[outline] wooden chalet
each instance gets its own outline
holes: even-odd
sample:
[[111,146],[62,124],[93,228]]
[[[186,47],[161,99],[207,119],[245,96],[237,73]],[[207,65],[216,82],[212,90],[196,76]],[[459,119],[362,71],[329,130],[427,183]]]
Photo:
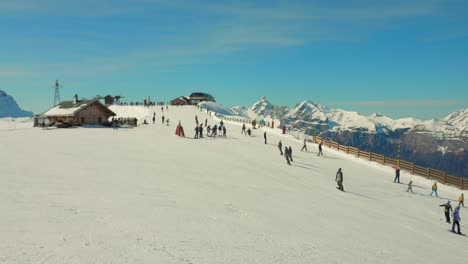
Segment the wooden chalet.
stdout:
[[78,100],[78,96],[76,94],[73,101],[64,101],[53,108],[40,115],[35,116],[34,121],[34,126],[51,125],[58,122],[65,122],[71,125],[109,125],[109,118],[117,115],[96,99],[88,100]]
[[181,96],[171,101],[170,102],[171,105],[190,105],[191,103],[191,101],[189,97],[183,96]]

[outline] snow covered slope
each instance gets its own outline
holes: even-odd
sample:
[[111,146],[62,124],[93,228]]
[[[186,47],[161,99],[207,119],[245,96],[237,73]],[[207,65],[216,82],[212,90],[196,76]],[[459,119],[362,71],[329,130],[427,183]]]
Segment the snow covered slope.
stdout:
[[[241,135],[240,125],[227,122],[228,138],[192,139],[195,114],[202,120],[208,118],[211,125],[217,122],[194,107],[171,107],[163,113],[169,119],[182,121],[188,138],[174,136],[175,125],[141,125],[134,129],[84,128],[51,130],[35,129],[1,131],[0,146],[7,151],[0,151],[0,205],[2,212],[0,219],[0,259],[2,263],[243,263],[464,263],[468,254],[466,238],[448,232],[449,225],[442,221],[443,209],[438,206],[448,199],[456,199],[460,192],[439,184],[439,198],[429,196],[431,182],[402,172],[402,182],[413,180],[415,194],[406,193],[406,184],[393,184],[393,173],[391,169],[324,148],[325,157],[316,157],[316,146],[309,144],[309,152],[298,151],[302,145],[289,136],[281,137],[278,129],[253,130],[253,137]],[[285,146],[292,145],[294,158],[293,166],[288,166],[276,147],[280,138]],[[343,168],[345,193],[336,190],[334,179],[338,168]],[[463,207],[460,218],[465,219],[468,212]],[[268,145],[263,142],[263,131],[268,135]]]
[[9,117],[15,118],[20,117],[32,117],[33,113],[29,111],[25,111],[20,108],[12,96],[8,95],[5,91],[0,90],[0,118]]

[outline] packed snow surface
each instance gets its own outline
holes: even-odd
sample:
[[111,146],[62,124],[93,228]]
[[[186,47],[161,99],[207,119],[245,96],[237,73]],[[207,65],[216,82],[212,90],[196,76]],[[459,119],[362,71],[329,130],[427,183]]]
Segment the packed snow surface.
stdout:
[[[468,238],[447,232],[451,226],[443,221],[443,209],[438,206],[449,199],[456,200],[460,191],[439,184],[439,198],[429,196],[431,182],[402,172],[401,181],[406,184],[412,178],[415,193],[407,193],[405,184],[394,184],[392,169],[325,148],[323,157],[317,157],[317,145],[308,144],[308,152],[301,152],[302,143],[282,134],[276,129],[254,130],[251,137],[242,135],[240,125],[226,121],[227,138],[213,138],[193,139],[194,118],[207,119],[211,125],[218,121],[191,107],[171,107],[163,112],[157,107],[136,110],[143,116],[155,115],[160,122],[131,129],[92,128],[56,129],[49,130],[38,128],[0,130],[0,182],[0,205],[2,212],[0,219],[0,263],[269,263],[464,263],[468,257]],[[172,120],[180,120],[185,129],[186,138],[175,136],[175,121],[169,127],[160,123],[163,114]],[[292,145],[294,161],[289,167],[276,146],[279,140],[286,146]],[[345,193],[336,190],[334,179],[338,168],[343,168]],[[130,109],[115,107],[111,111],[121,113]],[[463,207],[460,218],[465,219],[468,213]],[[264,144],[263,135],[267,131],[268,144]],[[462,221],[462,231],[468,232]],[[1,120],[4,124],[15,120]]]

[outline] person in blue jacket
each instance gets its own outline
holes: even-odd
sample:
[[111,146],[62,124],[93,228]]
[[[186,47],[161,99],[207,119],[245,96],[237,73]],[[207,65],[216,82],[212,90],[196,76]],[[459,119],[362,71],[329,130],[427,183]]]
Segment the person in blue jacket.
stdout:
[[460,234],[461,234],[460,228],[460,224],[459,223],[461,220],[459,210],[460,210],[460,206],[458,206],[454,209],[452,214],[453,218],[452,232],[455,232],[455,226],[457,226],[457,233]]

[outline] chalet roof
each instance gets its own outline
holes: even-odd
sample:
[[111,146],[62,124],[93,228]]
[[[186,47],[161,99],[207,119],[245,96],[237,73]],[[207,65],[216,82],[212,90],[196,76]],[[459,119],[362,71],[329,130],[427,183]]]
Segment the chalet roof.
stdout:
[[107,109],[106,110],[113,116],[117,115],[105,106],[100,103],[97,99],[93,99],[91,100],[79,100],[75,105],[73,101],[64,101],[59,104],[51,109],[42,114],[42,116],[75,116],[81,111],[93,104],[97,104]]

